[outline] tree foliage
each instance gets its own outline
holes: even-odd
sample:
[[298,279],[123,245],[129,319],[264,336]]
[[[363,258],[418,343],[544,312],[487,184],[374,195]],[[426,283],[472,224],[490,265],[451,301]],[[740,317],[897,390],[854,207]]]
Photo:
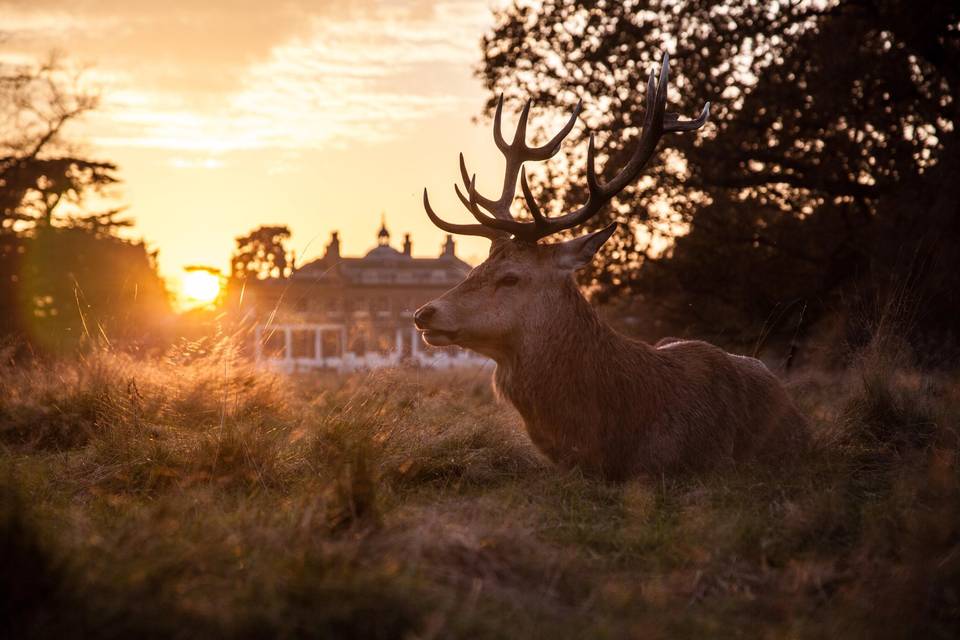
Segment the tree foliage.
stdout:
[[[156,270],[156,255],[148,252],[144,244],[119,238],[117,231],[132,224],[119,216],[123,209],[88,212],[84,199],[91,193],[106,194],[118,181],[115,164],[87,158],[65,134],[68,125],[97,107],[97,95],[84,87],[81,77],[55,57],[40,65],[0,65],[0,284],[0,335],[14,335],[41,349],[69,349],[86,340],[145,343],[155,340],[170,311],[165,287]],[[74,210],[62,215],[58,210],[65,201],[74,205]]]
[[275,226],[265,225],[257,228],[246,235],[236,238],[237,248],[231,259],[231,276],[236,279],[255,278],[253,279],[281,278],[289,275],[293,264],[285,244],[291,235],[287,226]]
[[[628,222],[634,233],[619,235],[596,272],[586,275],[606,292],[630,289],[671,317],[675,327],[752,334],[787,306],[807,309],[808,326],[853,297],[870,297],[887,282],[910,288],[923,312],[916,319],[918,327],[942,335],[954,332],[960,301],[945,293],[960,286],[960,149],[957,126],[960,115],[960,5],[950,0],[931,0],[920,7],[904,0],[759,1],[647,0],[571,2],[519,0],[499,12],[497,24],[483,40],[484,58],[479,73],[492,93],[487,109],[500,91],[514,99],[529,96],[541,104],[570,107],[582,96],[587,126],[599,132],[608,176],[622,163],[644,115],[640,88],[663,51],[671,52],[671,110],[694,116],[706,100],[713,102],[712,123],[703,132],[670,137],[647,169],[649,177],[620,197],[619,206],[592,224],[604,225],[611,216]],[[543,188],[568,206],[582,198],[582,144],[573,168],[554,169]],[[657,235],[678,235],[665,251]]]
[[20,264],[17,313],[21,329],[33,344],[46,350],[61,351],[87,341],[110,344],[147,345],[162,343],[170,318],[170,311],[166,289],[156,270],[156,255],[149,253],[143,243],[124,240],[111,233],[96,233],[80,224],[59,227],[43,226],[28,241]]
[[0,65],[0,233],[22,230],[37,222],[50,224],[54,210],[64,200],[80,205],[84,195],[92,191],[102,192],[117,182],[115,165],[81,157],[76,146],[63,136],[67,126],[97,107],[98,96],[83,85],[79,74],[71,70],[55,56],[41,65]]

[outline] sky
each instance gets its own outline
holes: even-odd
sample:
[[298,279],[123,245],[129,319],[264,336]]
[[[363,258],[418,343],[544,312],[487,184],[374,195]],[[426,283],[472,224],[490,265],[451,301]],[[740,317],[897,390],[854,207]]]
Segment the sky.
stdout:
[[[226,270],[235,238],[262,224],[288,224],[298,262],[321,255],[332,230],[340,231],[344,255],[360,255],[374,245],[382,214],[398,247],[405,233],[412,233],[414,255],[437,255],[444,234],[429,223],[421,207],[422,189],[428,186],[435,209],[450,220],[468,221],[451,188],[458,175],[457,155],[461,150],[478,173],[478,189],[493,192],[499,184],[502,161],[492,142],[489,121],[478,120],[486,94],[474,72],[481,59],[480,38],[493,24],[492,9],[502,0],[368,0],[334,1],[174,0],[0,0],[0,27],[7,33],[0,45],[0,59],[17,63],[46,57],[53,50],[86,69],[86,77],[102,94],[100,109],[65,133],[80,141],[89,156],[118,163],[123,184],[117,196],[135,223],[134,233],[159,252],[160,271],[176,289],[187,265],[210,265]],[[487,241],[460,237],[457,254],[475,263],[486,255]]]

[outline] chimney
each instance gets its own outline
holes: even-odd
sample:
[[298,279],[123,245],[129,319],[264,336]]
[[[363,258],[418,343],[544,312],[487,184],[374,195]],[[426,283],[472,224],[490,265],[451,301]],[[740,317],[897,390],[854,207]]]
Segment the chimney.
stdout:
[[403,250],[403,254],[406,256],[411,256],[412,252],[412,242],[411,237],[409,233],[404,235]]
[[324,257],[330,259],[340,259],[340,241],[338,232],[334,231],[331,235],[331,239],[326,249],[326,253]]
[[451,234],[447,234],[441,257],[455,257],[455,243]]

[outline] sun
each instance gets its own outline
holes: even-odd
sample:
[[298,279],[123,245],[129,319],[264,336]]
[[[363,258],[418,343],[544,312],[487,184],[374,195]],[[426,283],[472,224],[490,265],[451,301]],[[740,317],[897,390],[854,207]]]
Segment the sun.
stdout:
[[209,304],[215,301],[221,290],[221,280],[218,274],[212,270],[204,268],[188,268],[182,282],[182,292],[187,301],[192,304]]

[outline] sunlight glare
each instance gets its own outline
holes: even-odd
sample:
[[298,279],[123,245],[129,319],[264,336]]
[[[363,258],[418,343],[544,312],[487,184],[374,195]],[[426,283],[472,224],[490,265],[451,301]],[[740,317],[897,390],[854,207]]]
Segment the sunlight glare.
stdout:
[[184,276],[182,286],[184,295],[190,303],[208,304],[215,301],[220,292],[220,278],[216,274],[206,270],[189,270]]

